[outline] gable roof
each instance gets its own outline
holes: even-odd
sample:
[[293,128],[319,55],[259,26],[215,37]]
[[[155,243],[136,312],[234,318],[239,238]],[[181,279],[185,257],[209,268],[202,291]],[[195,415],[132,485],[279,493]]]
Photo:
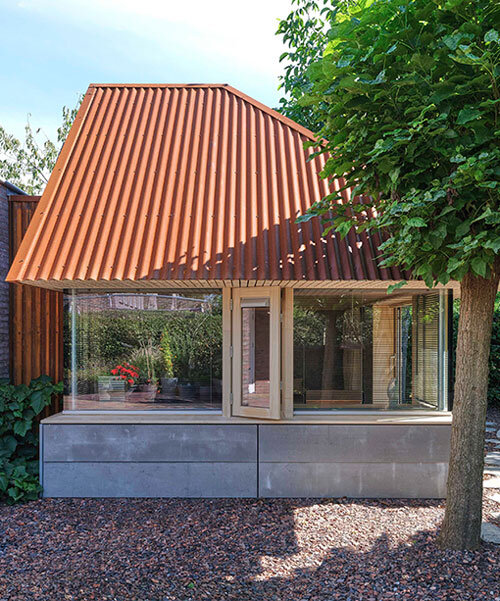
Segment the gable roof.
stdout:
[[379,236],[351,232],[343,241],[336,233],[323,237],[319,219],[296,225],[296,218],[331,190],[318,174],[324,166],[325,156],[308,159],[314,151],[303,147],[304,142],[314,140],[312,132],[226,84],[98,84],[89,87],[9,274],[8,280],[53,287],[88,286],[89,282],[132,285],[179,280],[397,280],[403,277],[397,268],[381,269],[375,259]]

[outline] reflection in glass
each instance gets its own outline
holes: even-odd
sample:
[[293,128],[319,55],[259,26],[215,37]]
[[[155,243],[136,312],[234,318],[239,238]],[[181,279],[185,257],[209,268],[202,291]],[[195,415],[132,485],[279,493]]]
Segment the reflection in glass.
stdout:
[[444,393],[439,389],[440,371],[446,367],[439,341],[440,308],[443,297],[436,293],[395,293],[389,296],[383,291],[365,291],[361,293],[326,290],[296,290],[294,294],[294,406],[296,410],[343,409],[370,409],[445,408]]
[[241,346],[242,366],[242,405],[249,407],[261,407],[268,408],[270,404],[270,316],[269,307],[247,307],[243,306],[241,310],[242,328]]
[[156,294],[128,293],[124,292],[97,294],[75,293],[65,298],[66,319],[65,328],[65,363],[66,383],[65,410],[220,410],[222,397],[222,303],[219,291],[165,292]]

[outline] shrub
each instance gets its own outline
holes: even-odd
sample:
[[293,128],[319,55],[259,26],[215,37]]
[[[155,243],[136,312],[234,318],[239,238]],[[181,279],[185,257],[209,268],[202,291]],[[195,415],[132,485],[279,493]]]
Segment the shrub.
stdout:
[[163,355],[163,359],[165,371],[165,377],[170,378],[174,377],[173,357],[173,353],[171,347],[171,343],[170,336],[167,329],[165,329],[162,334],[161,341],[161,351]]
[[[488,402],[489,406],[500,406],[500,293],[496,297],[494,313],[489,365]],[[460,304],[460,299],[454,300],[453,313],[454,324],[453,333],[453,345],[456,350],[457,335]],[[455,365],[453,365],[453,372],[454,374]]]
[[29,385],[12,385],[5,381],[0,381],[0,501],[10,503],[36,499],[41,489],[38,477],[38,424],[35,418],[50,404],[53,394],[62,392],[62,383],[54,385],[48,376],[42,376],[31,381]]
[[173,315],[169,316],[163,334],[168,337],[172,360],[173,374],[181,380],[190,381],[207,382],[212,378],[221,379],[222,375],[222,313],[185,312],[179,311]]
[[500,407],[500,294],[498,294],[495,303],[495,309],[494,313],[491,346],[489,362],[489,375],[488,398],[488,402],[491,406],[495,405]]

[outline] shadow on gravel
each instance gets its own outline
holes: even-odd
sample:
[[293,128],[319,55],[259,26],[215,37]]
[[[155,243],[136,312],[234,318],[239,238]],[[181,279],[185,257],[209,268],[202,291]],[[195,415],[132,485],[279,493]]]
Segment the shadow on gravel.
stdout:
[[475,601],[500,599],[499,567],[500,549],[487,544],[477,553],[442,552],[435,547],[436,528],[442,517],[442,501],[368,500],[250,500],[66,499],[37,501],[19,507],[0,507],[0,601],[89,601],[182,601],[186,600],[299,601],[331,600],[354,601],[424,600]]

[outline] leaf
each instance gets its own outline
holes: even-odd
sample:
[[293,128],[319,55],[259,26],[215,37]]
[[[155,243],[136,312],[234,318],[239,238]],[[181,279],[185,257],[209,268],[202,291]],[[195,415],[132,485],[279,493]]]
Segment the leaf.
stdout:
[[471,260],[471,267],[474,272],[478,275],[484,277],[486,277],[487,264],[482,258],[478,257],[475,258]]
[[339,68],[343,68],[348,67],[351,63],[351,62],[354,57],[354,55],[344,55],[337,63],[337,67]]
[[466,108],[459,111],[456,122],[460,125],[462,125],[476,119],[481,115],[481,111],[476,109]]
[[407,281],[401,281],[397,283],[389,286],[388,286],[387,290],[387,294],[392,294],[392,292],[401,288],[407,284]]
[[37,390],[32,393],[30,399],[31,405],[36,415],[37,415],[43,410],[47,403],[46,399],[42,391]]
[[470,224],[469,221],[466,221],[461,223],[456,227],[455,234],[456,232],[456,237],[461,238],[468,232],[470,228]]
[[419,228],[424,227],[427,225],[424,219],[423,219],[419,217],[416,217],[408,219],[407,223],[410,227],[414,227]]
[[466,55],[450,55],[450,58],[456,62],[467,65],[476,65],[478,64],[478,60],[476,58],[472,58]]
[[496,255],[500,250],[500,237],[495,238],[484,243],[484,248],[488,248],[492,250]]
[[299,98],[298,101],[299,106],[303,107],[307,107],[313,105],[317,102],[317,99],[309,94],[305,94]]
[[17,420],[14,424],[13,428],[13,432],[19,436],[24,437],[31,426],[31,421],[19,420]]
[[484,41],[487,43],[495,42],[498,43],[500,42],[500,36],[498,32],[494,29],[490,29],[484,36]]
[[400,167],[398,167],[393,169],[389,172],[389,176],[390,178],[392,183],[394,184],[397,182],[399,175],[400,171]]
[[0,439],[0,459],[4,459],[9,457],[13,454],[16,449],[18,443],[14,436],[9,434],[5,435],[4,433]]

